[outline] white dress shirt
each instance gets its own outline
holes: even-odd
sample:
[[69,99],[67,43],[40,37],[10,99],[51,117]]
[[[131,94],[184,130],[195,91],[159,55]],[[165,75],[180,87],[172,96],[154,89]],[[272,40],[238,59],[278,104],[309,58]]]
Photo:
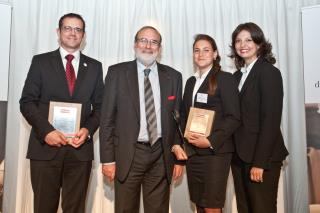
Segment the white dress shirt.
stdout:
[[194,103],[196,94],[204,81],[206,78],[212,67],[210,67],[210,68],[201,75],[200,76],[200,71],[197,71],[194,75],[194,76],[196,79],[196,80],[193,91],[192,102],[192,106],[194,106]]
[[70,54],[74,56],[74,60],[73,58],[72,63],[75,73],[76,78],[77,76],[79,67],[80,57],[80,51],[78,50],[73,53],[72,54],[67,52],[66,50],[61,47],[59,49],[60,53],[64,68],[66,71],[66,67],[67,59],[64,57]]
[[240,71],[242,72],[242,76],[238,86],[238,89],[240,92],[244,84],[246,79],[250,72],[253,66],[257,60],[258,58],[256,59],[247,66],[242,67]]

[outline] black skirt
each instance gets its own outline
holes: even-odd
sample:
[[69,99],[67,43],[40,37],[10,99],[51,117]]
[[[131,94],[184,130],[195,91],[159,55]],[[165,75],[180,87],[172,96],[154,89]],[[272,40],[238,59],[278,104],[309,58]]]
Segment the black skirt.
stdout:
[[197,206],[207,208],[223,208],[225,202],[227,181],[230,169],[230,165],[232,156],[232,153],[222,153],[224,154],[208,155],[195,155],[189,158],[186,165],[187,173],[188,185],[190,196],[191,201],[195,203]]

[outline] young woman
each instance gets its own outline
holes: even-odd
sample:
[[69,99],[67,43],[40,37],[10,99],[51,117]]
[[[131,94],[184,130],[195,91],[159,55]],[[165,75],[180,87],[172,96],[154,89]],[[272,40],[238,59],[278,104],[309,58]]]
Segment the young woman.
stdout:
[[276,61],[271,51],[273,47],[266,40],[260,27],[253,23],[245,23],[239,25],[234,31],[232,35],[231,56],[234,60],[238,71],[234,74],[239,83],[238,88],[240,92],[241,121],[241,125],[236,131],[234,137],[235,141],[236,151],[232,161],[232,171],[234,179],[238,213],[277,213],[276,204],[278,184],[282,162],[288,154],[284,144],[280,128],[283,97],[283,90],[281,74],[279,70],[273,65]]
[[189,113],[190,107],[200,108],[215,111],[215,116],[213,122],[211,133],[208,137],[192,134],[187,139],[187,148],[192,149],[194,154],[188,158],[186,165],[189,190],[191,201],[195,203],[197,208],[197,212],[216,213],[220,213],[225,201],[226,186],[233,152],[234,148],[231,136],[240,124],[240,114],[238,92],[235,79],[231,74],[221,71],[220,58],[216,44],[213,38],[204,34],[200,34],[195,37],[193,45],[193,60],[197,69],[195,74],[187,80],[183,97],[183,103],[181,115],[182,125],[184,130]]

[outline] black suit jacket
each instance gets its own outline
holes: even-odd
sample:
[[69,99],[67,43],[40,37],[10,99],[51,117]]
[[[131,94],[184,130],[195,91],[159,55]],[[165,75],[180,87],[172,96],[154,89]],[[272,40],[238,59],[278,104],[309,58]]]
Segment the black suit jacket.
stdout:
[[[137,62],[135,61],[126,62],[110,66],[105,81],[105,91],[101,113],[100,134],[100,158],[102,163],[116,162],[116,176],[121,182],[125,179],[129,171],[134,155],[140,128],[140,110],[137,65]],[[171,181],[173,166],[175,159],[173,153],[171,153],[171,147],[175,144],[180,144],[178,133],[172,115],[172,111],[179,110],[181,102],[182,75],[170,67],[157,63],[160,84],[161,104],[161,115],[162,141],[163,151],[168,181]]]
[[[102,64],[99,62],[82,54],[80,56],[79,67],[73,96],[71,97],[69,94],[66,76],[59,50],[34,56],[27,76],[20,101],[20,109],[24,117],[32,127],[29,142],[27,158],[38,160],[48,160],[53,159],[60,148],[47,145],[44,140],[45,136],[55,128],[48,122],[49,101],[69,102],[82,104],[81,119],[80,128],[84,127],[88,129],[91,137],[99,126],[100,109],[101,107],[103,88],[103,81]],[[80,147],[73,150],[78,159],[82,161],[88,161],[93,159],[93,144],[91,138]]]
[[[234,136],[237,153],[242,160],[247,163],[251,163],[257,167],[266,169],[269,168],[271,162],[276,161],[281,162],[288,154],[283,139],[280,128],[283,100],[283,89],[281,73],[278,69],[260,57],[254,65],[251,70],[240,92],[240,103],[242,119],[240,128],[236,131]],[[242,74],[239,70],[234,75],[239,82],[241,78]]]
[[[195,150],[197,154],[204,155],[216,153],[234,152],[234,147],[232,139],[232,135],[236,129],[240,124],[240,111],[238,93],[235,80],[231,74],[226,72],[221,71],[216,75],[217,85],[216,91],[214,95],[208,95],[207,103],[197,102],[197,95],[200,93],[208,94],[209,80],[214,71],[211,70],[195,95],[194,107],[211,110],[215,110],[215,115],[212,130],[208,138],[213,149],[208,148],[204,149],[198,148],[190,144],[186,143],[186,150],[191,149]],[[195,77],[192,77],[187,80],[183,97],[183,105],[181,109],[181,116],[182,128],[184,131],[190,108],[192,105],[192,97],[196,79]]]

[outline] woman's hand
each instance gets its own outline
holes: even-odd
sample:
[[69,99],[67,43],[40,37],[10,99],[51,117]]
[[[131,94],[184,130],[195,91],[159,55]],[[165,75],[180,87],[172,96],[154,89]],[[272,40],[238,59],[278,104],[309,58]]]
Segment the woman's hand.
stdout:
[[185,152],[180,145],[174,145],[172,148],[172,152],[174,153],[177,160],[187,160],[188,157],[187,156]]
[[207,148],[211,147],[211,144],[207,138],[203,136],[201,136],[197,134],[189,134],[187,138],[188,142],[193,145],[199,148]]

